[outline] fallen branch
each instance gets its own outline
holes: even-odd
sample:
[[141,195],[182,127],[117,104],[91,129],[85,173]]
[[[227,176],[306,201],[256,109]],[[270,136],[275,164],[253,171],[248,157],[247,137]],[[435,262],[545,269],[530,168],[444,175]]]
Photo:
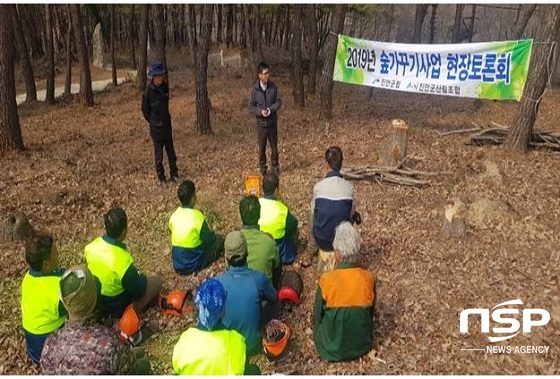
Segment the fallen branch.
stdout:
[[[479,146],[488,145],[498,145],[503,144],[509,134],[510,129],[493,122],[491,124],[499,127],[484,129],[472,135],[466,143]],[[531,135],[530,142],[530,147],[541,147],[550,149],[556,151],[560,151],[560,133],[541,129],[534,129]]]
[[429,172],[393,167],[380,167],[367,165],[369,166],[357,167],[347,167],[340,171],[342,176],[348,179],[359,180],[369,180],[377,182],[379,184],[386,182],[396,184],[411,186],[421,186],[429,183],[430,182],[423,177],[434,177],[432,176],[451,174],[448,172]]
[[438,136],[441,136],[439,137],[455,134],[461,134],[473,132],[482,130],[482,128],[480,127],[476,127],[472,128],[466,129],[461,129],[453,130],[445,132],[441,132],[437,131]]

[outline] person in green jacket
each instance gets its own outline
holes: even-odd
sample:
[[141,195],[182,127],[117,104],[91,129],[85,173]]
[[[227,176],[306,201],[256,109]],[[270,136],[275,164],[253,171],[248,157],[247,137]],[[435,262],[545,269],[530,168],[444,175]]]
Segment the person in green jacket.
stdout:
[[358,233],[349,222],[342,222],[335,230],[335,235],[333,244],[337,265],[336,269],[321,275],[315,299],[313,338],[318,353],[321,358],[328,361],[341,361],[355,359],[370,351],[372,347],[373,319],[375,304],[375,280],[372,274],[357,265],[361,242]]
[[282,272],[282,264],[280,259],[278,246],[271,235],[260,230],[258,225],[261,209],[259,200],[256,196],[252,195],[242,199],[239,205],[240,214],[243,225],[241,231],[245,237],[247,246],[247,264],[249,268],[264,273],[272,285],[278,289]]
[[24,276],[21,287],[21,301],[22,323],[25,336],[27,354],[35,364],[40,362],[44,344],[49,334],[63,326],[66,320],[67,312],[59,297],[59,285],[60,279],[65,270],[59,266],[58,253],[52,237],[48,235],[39,235],[27,241],[25,258],[30,268]]
[[290,264],[294,262],[297,251],[296,245],[297,237],[298,220],[293,215],[285,204],[280,200],[278,195],[279,179],[277,175],[273,173],[267,173],[263,179],[263,188],[264,196],[259,199],[261,210],[259,225],[261,231],[268,233],[274,238],[278,246],[281,260],[285,264]]
[[223,325],[222,321],[225,311],[227,293],[222,285],[218,280],[211,278],[203,282],[199,288],[195,300],[195,304],[197,308],[199,321],[197,326],[189,328],[182,334],[174,348],[172,358],[173,370],[179,375],[243,375],[260,374],[258,367],[248,363],[245,339],[240,333],[234,330],[229,330]]

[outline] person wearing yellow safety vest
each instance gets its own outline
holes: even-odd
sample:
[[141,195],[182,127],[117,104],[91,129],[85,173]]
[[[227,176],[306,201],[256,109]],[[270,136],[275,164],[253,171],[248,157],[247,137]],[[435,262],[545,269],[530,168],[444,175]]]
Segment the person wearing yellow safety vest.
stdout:
[[21,301],[22,321],[26,342],[26,352],[33,362],[39,363],[45,341],[48,335],[64,325],[67,316],[67,312],[59,298],[59,281],[65,270],[59,267],[58,253],[51,236],[41,235],[29,240],[26,244],[26,260],[30,267],[23,279],[21,287]]
[[194,208],[197,200],[195,184],[189,180],[184,180],[178,188],[178,197],[182,205],[175,210],[170,219],[168,225],[171,233],[172,255],[172,261],[174,270],[178,273],[184,275],[189,275],[200,271],[223,255],[224,237],[215,233],[210,229],[203,213],[199,210]]
[[234,330],[228,330],[222,323],[226,304],[227,294],[223,286],[218,280],[211,278],[201,284],[196,295],[195,302],[198,312],[199,323],[196,327],[192,327],[183,332],[173,350],[172,363],[175,374],[184,375],[257,375],[261,372],[256,365],[249,364],[246,353],[246,345],[244,337],[238,332]]
[[261,231],[271,234],[278,246],[281,259],[284,264],[290,264],[294,262],[296,254],[296,246],[298,221],[291,213],[286,205],[276,198],[279,184],[279,178],[273,173],[269,173],[263,177],[263,188],[264,196],[259,199],[261,210],[259,222],[259,226]]
[[123,242],[127,235],[127,217],[125,211],[119,208],[110,209],[104,216],[105,235],[97,238],[85,247],[84,254],[88,269],[101,283],[101,292],[98,298],[98,306],[101,317],[112,315],[112,316],[121,317],[128,305],[132,303],[136,312],[139,312],[148,306],[160,293],[162,285],[162,279],[156,276],[148,277],[138,271],[134,264],[134,259]]

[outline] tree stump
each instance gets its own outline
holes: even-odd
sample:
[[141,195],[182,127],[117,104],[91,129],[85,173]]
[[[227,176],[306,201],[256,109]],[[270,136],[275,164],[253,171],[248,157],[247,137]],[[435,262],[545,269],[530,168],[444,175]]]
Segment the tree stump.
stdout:
[[442,226],[442,233],[444,237],[450,238],[463,237],[466,233],[465,221],[463,216],[462,207],[459,203],[452,204],[447,204],[444,209],[444,214]]
[[404,160],[407,154],[407,149],[408,127],[405,121],[398,119],[394,119],[391,123],[390,142],[385,154],[380,158],[380,165],[386,167],[395,167]]
[[29,223],[27,218],[24,213],[18,212],[0,224],[0,240],[10,241],[17,240],[24,240],[32,237],[36,235],[36,232],[33,228]]

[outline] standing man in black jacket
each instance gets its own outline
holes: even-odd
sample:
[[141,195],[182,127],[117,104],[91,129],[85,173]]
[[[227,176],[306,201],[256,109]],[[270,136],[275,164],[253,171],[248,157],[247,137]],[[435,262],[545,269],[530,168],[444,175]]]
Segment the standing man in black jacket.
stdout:
[[279,175],[278,152],[277,115],[282,103],[278,89],[274,82],[270,81],[269,76],[269,68],[268,64],[264,62],[260,62],[258,66],[258,76],[259,78],[252,88],[249,105],[250,112],[256,116],[257,124],[257,132],[259,148],[259,159],[260,171],[263,176],[267,173],[267,164],[266,151],[267,139],[270,144],[272,169],[275,174]]
[[167,71],[164,65],[160,61],[155,61],[151,64],[148,76],[153,77],[143,94],[142,105],[142,112],[144,117],[149,124],[150,128],[150,135],[153,141],[155,156],[155,166],[156,172],[160,185],[165,188],[167,187],[165,172],[163,164],[163,148],[165,148],[168,157],[170,173],[170,179],[173,183],[178,181],[178,170],[176,162],[176,156],[173,143],[171,119],[169,111],[169,89],[166,76]]

